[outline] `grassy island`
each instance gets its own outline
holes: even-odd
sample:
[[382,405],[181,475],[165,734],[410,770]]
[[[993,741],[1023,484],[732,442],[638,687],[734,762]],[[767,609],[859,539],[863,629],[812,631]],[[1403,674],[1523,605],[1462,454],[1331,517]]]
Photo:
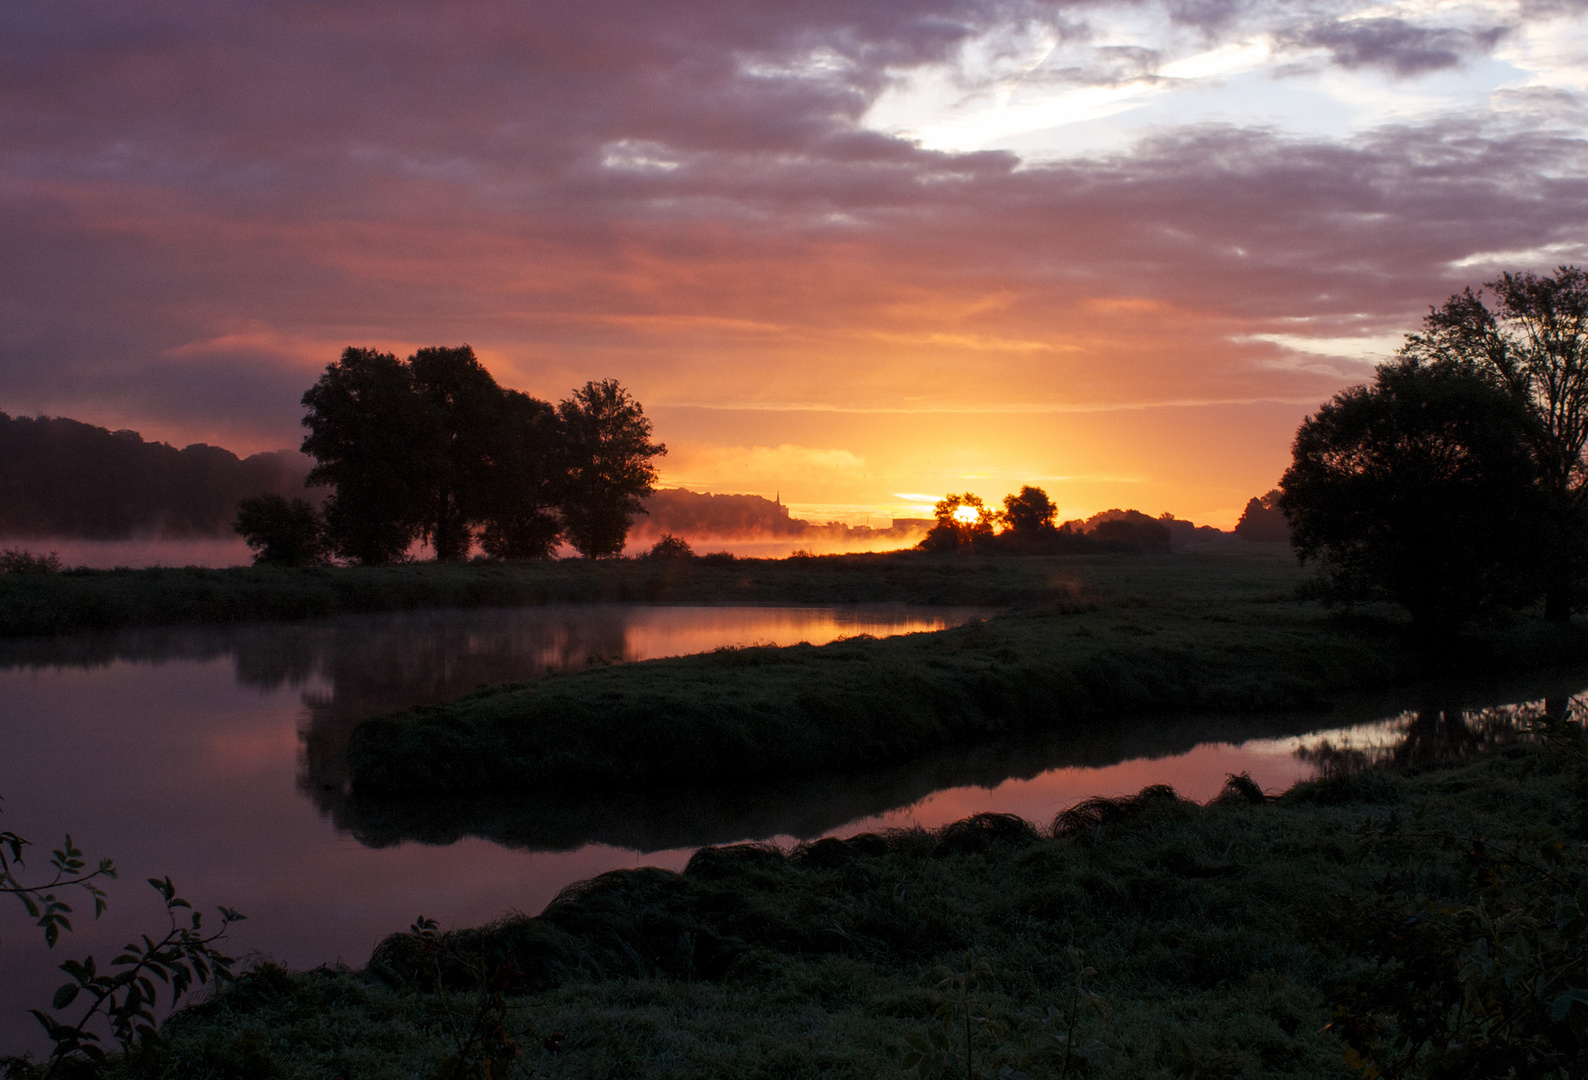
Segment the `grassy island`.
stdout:
[[902,567],[901,576],[941,569],[971,598],[977,585],[1026,580],[1020,605],[1000,617],[933,634],[842,641],[824,646],[742,648],[553,676],[535,683],[487,688],[456,701],[364,722],[353,733],[347,756],[354,789],[363,796],[404,797],[486,791],[516,792],[774,780],[880,766],[922,753],[1037,728],[1054,732],[1109,716],[1196,711],[1278,711],[1319,707],[1341,693],[1384,687],[1454,670],[1508,670],[1581,658],[1587,639],[1577,631],[1524,620],[1431,649],[1419,647],[1395,621],[1343,620],[1296,596],[1301,574],[1286,556],[1165,554],[986,559],[902,557],[872,565]]
[[1280,1077],[1581,1075],[1588,1039],[1585,921],[1588,917],[1588,757],[1574,727],[1560,725],[1545,743],[1513,742],[1462,764],[1411,774],[1373,771],[1302,784],[1275,800],[1236,780],[1207,807],[1153,787],[1132,798],[1086,802],[1042,824],[986,814],[941,829],[818,841],[787,851],[757,844],[699,850],[684,871],[616,871],[568,889],[541,914],[455,932],[421,926],[383,942],[365,968],[291,972],[267,964],[164,1024],[159,1041],[112,1070],[125,1077],[446,1077],[479,1074],[487,1061],[515,1076],[648,1077]]

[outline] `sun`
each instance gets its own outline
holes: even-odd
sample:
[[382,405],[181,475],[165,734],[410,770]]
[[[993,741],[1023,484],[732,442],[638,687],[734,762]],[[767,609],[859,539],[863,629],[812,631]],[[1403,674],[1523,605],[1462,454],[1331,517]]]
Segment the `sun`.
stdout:
[[978,519],[978,509],[969,505],[962,505],[955,509],[953,516],[956,522],[967,525],[975,524]]

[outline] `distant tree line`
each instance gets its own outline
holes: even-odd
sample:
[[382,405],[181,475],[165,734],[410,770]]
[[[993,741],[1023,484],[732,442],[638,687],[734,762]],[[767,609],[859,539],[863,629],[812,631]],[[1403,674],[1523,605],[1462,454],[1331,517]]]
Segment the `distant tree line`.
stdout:
[[9,416],[0,412],[0,537],[73,537],[113,540],[142,535],[193,537],[229,535],[241,500],[264,493],[286,496],[303,493],[307,465],[293,452],[261,453],[242,459],[225,449],[200,443],[180,449],[158,442],[148,442],[131,430],[114,431],[67,418]]
[[1278,489],[1274,489],[1263,495],[1251,498],[1248,502],[1234,529],[1235,534],[1250,542],[1267,543],[1288,543],[1291,538],[1290,524],[1279,503],[1283,493]]
[[652,425],[637,402],[616,381],[589,382],[556,406],[499,385],[466,346],[422,348],[405,360],[373,349],[349,347],[304,395],[306,436],[301,449],[316,460],[307,482],[332,488],[321,514],[303,502],[267,497],[243,503],[236,526],[262,562],[301,563],[331,556],[371,566],[401,560],[415,541],[424,540],[441,561],[464,559],[477,541],[488,555],[500,558],[547,558],[564,539],[588,558],[620,555],[633,518],[657,480],[653,460],[667,449],[651,440]]
[[1015,494],[1005,496],[1001,511],[987,506],[981,498],[971,493],[949,494],[934,506],[934,525],[918,547],[924,551],[943,552],[953,551],[1022,554],[1055,554],[1118,551],[1166,551],[1190,545],[1228,541],[1229,535],[1218,529],[1175,518],[1167,512],[1155,518],[1134,509],[1109,509],[1085,518],[1057,523],[1057,508],[1043,489],[1027,485]]
[[[975,493],[950,494],[934,505],[934,525],[918,547],[928,552],[976,552],[1022,554],[1053,554],[1119,550],[1169,550],[1175,532],[1194,534],[1198,530],[1188,522],[1177,521],[1167,514],[1157,520],[1134,510],[1109,510],[1085,519],[1056,524],[1057,508],[1043,489],[1027,485],[1004,498],[1002,510],[990,508]],[[1171,530],[1171,525],[1183,526],[1182,530]]]
[[1480,291],[1466,290],[1432,311],[1391,362],[1378,366],[1373,383],[1344,390],[1300,426],[1278,498],[1300,557],[1320,564],[1319,593],[1330,600],[1392,600],[1404,606],[1424,630],[1447,632],[1475,618],[1543,600],[1546,617],[1562,621],[1582,602],[1588,557],[1588,273],[1562,266],[1551,276],[1506,273]]

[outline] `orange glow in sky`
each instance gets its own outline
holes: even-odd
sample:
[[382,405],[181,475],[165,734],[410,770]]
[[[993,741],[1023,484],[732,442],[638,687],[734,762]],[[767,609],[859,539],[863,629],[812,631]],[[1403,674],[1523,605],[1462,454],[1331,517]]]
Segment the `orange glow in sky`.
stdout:
[[914,0],[748,5],[719,0],[471,2],[438,21],[429,9],[356,0],[342,4],[184,5],[172,0],[17,0],[0,12],[0,233],[1,411],[69,416],[179,444],[208,440],[244,453],[298,444],[301,394],[347,344],[398,350],[470,342],[501,383],[556,401],[587,380],[616,377],[642,402],[671,453],[660,463],[664,485],[782,497],[799,516],[859,522],[923,516],[943,493],[973,491],[992,505],[1026,483],[1046,489],[1064,520],[1119,506],[1226,527],[1283,472],[1298,422],[1340,388],[1365,380],[1431,306],[1498,273],[1588,260],[1588,141],[1581,131],[1588,8],[1494,1],[1223,4]]

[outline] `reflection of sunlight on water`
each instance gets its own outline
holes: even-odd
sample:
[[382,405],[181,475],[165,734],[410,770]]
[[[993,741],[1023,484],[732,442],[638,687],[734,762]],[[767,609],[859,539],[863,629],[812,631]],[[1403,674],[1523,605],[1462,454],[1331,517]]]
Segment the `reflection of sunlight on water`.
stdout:
[[721,647],[784,646],[802,643],[821,645],[846,637],[869,635],[878,637],[939,630],[971,618],[990,616],[995,609],[973,608],[955,609],[951,615],[925,615],[902,606],[856,610],[773,608],[760,609],[753,619],[746,619],[743,609],[636,609],[628,616],[624,633],[624,660],[641,660],[706,651]]
[[834,831],[836,835],[848,836],[863,832],[917,825],[932,829],[980,812],[1011,813],[1043,827],[1058,813],[1090,797],[1132,795],[1150,785],[1168,783],[1183,797],[1203,803],[1219,794],[1229,774],[1246,772],[1265,790],[1275,794],[1314,776],[1315,768],[1291,755],[1277,754],[1253,746],[1282,740],[1251,740],[1241,744],[1205,743],[1183,753],[1159,758],[1138,758],[1104,766],[1055,768],[1030,779],[1008,779],[992,788],[973,786],[944,789],[898,810],[856,821]]

